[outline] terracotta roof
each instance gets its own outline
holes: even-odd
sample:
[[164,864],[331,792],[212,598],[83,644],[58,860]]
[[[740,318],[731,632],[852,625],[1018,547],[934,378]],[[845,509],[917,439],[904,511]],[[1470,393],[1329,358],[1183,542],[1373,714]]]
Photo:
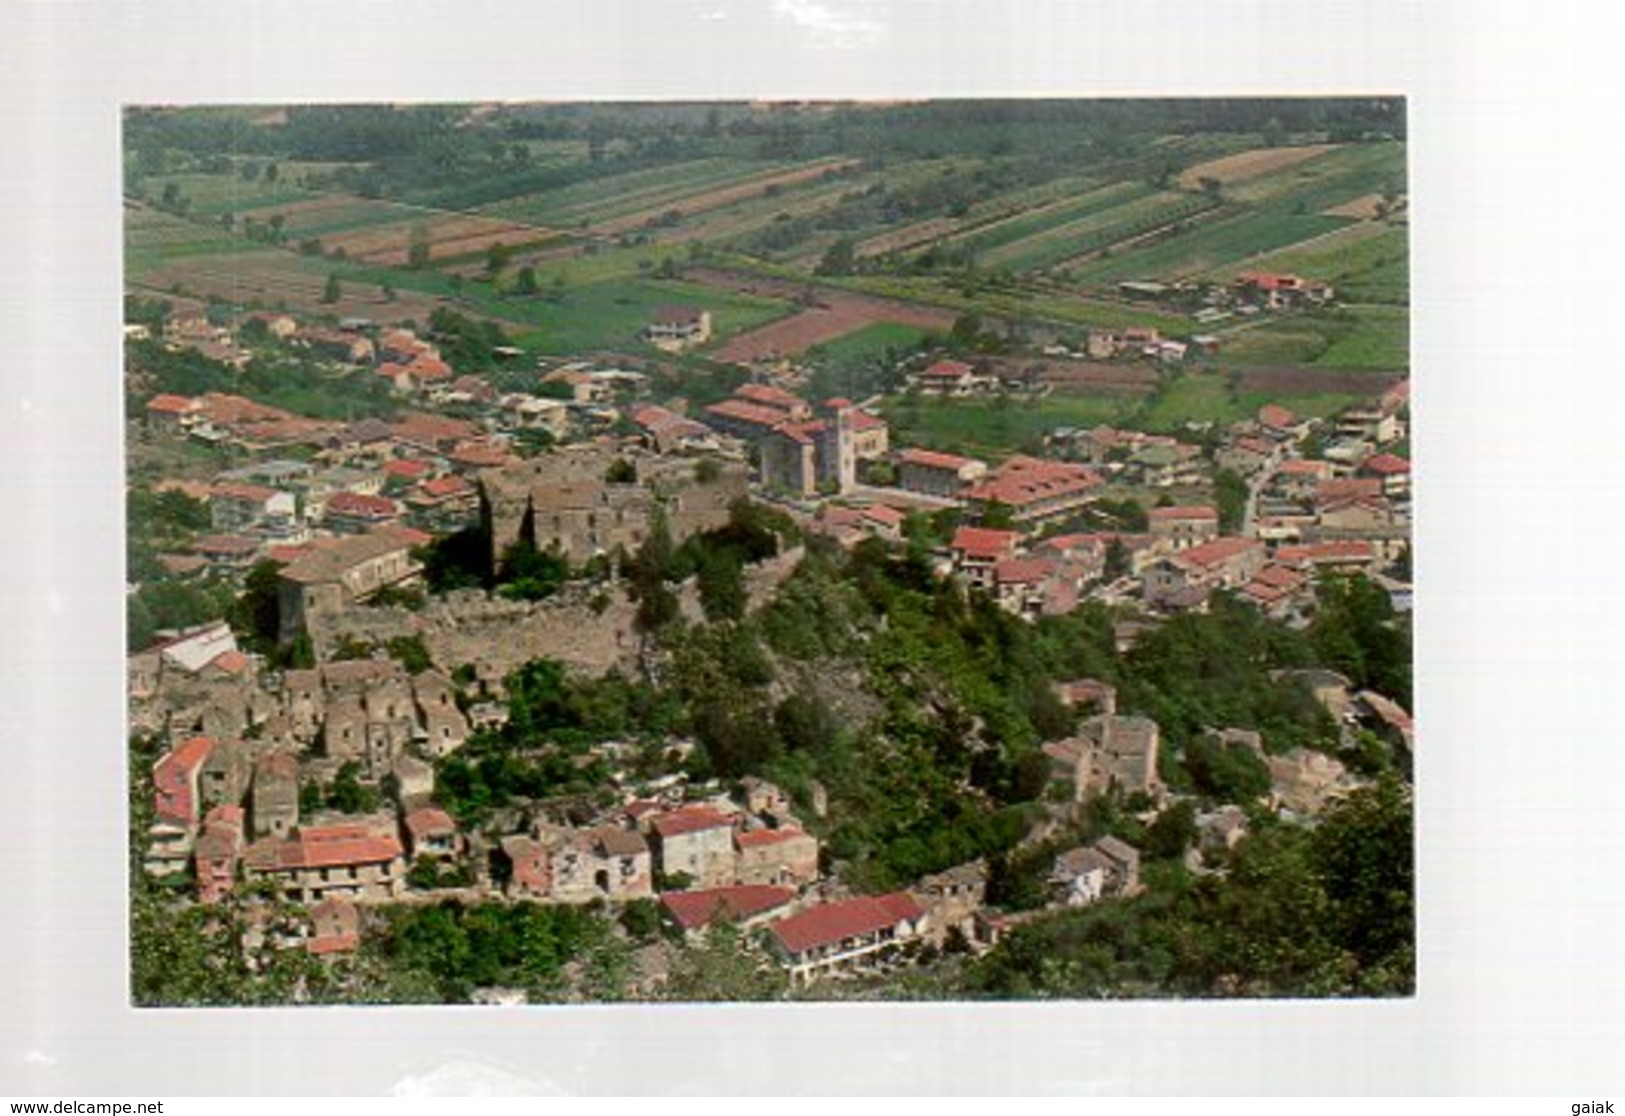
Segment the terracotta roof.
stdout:
[[1374,473],[1380,476],[1391,476],[1407,474],[1411,471],[1411,463],[1406,459],[1390,453],[1381,453],[1367,459],[1360,467],[1360,471]]
[[400,416],[392,425],[392,434],[397,439],[427,444],[456,441],[477,436],[478,428],[474,423],[444,416],[419,412],[409,412]]
[[866,518],[880,522],[892,527],[900,527],[906,518],[903,513],[892,507],[877,504],[864,508],[861,513]]
[[1340,500],[1355,500],[1382,495],[1382,481],[1377,478],[1337,478],[1322,481],[1316,486],[1315,497],[1317,504]]
[[851,425],[854,432],[859,432],[886,427],[888,423],[883,419],[866,411],[853,409],[850,416]]
[[233,674],[240,673],[247,668],[250,662],[249,658],[242,652],[234,649],[223,652],[205,664],[205,668],[210,668]]
[[841,410],[853,407],[852,400],[839,396],[827,398],[824,402],[824,407],[830,410]]
[[199,406],[197,401],[187,397],[167,393],[154,396],[146,405],[146,410],[150,412],[179,415],[191,413],[197,410]]
[[422,492],[432,497],[447,497],[472,492],[475,488],[466,478],[458,476],[440,478],[424,482],[420,487]]
[[455,833],[457,828],[455,821],[443,810],[435,807],[427,806],[408,813],[403,822],[415,842],[429,835]]
[[429,463],[416,460],[396,459],[388,462],[383,466],[383,471],[387,474],[407,479],[414,479],[422,477],[432,471],[432,467]]
[[1181,564],[1193,566],[1211,566],[1220,564],[1248,551],[1261,549],[1262,545],[1256,539],[1233,537],[1226,537],[1209,541],[1176,554],[1172,560]]
[[1037,558],[1004,559],[997,563],[994,570],[995,582],[1002,584],[1029,584],[1041,582],[1056,572],[1057,564],[1053,559]]
[[955,379],[974,374],[974,367],[964,362],[953,360],[944,360],[934,363],[922,372],[923,377],[947,379]]
[[1153,508],[1148,513],[1149,520],[1155,522],[1195,519],[1218,521],[1218,513],[1215,508],[1207,506],[1171,506]]
[[805,401],[792,393],[770,385],[748,383],[738,387],[734,393],[735,398],[762,405],[788,410],[805,407]]
[[380,835],[364,823],[341,824],[303,829],[294,836],[279,840],[266,847],[264,842],[256,842],[258,866],[286,869],[314,868],[385,862],[401,857],[404,851],[397,837]]
[[973,459],[953,454],[923,449],[910,448],[902,451],[899,458],[902,463],[931,468],[944,469],[958,472],[967,466],[981,463]]
[[1266,404],[1258,411],[1258,419],[1261,424],[1276,429],[1284,429],[1294,426],[1299,421],[1293,412],[1286,408],[1273,404]]
[[732,818],[708,807],[698,806],[687,806],[656,818],[653,825],[662,838],[670,838],[723,827],[732,828]]
[[777,829],[765,828],[735,833],[735,841],[740,849],[765,847],[784,843],[806,837],[806,832],[792,825]]
[[1290,564],[1303,563],[1356,561],[1362,562],[1375,560],[1376,553],[1372,543],[1366,540],[1339,540],[1305,545],[1280,547],[1276,552],[1277,561]]
[[794,901],[796,892],[788,888],[763,885],[740,885],[703,890],[663,893],[660,900],[662,905],[685,931],[703,928],[720,915],[738,922]]
[[349,492],[339,492],[329,498],[326,505],[327,514],[358,516],[370,518],[388,518],[400,514],[400,508],[396,501],[385,497]]
[[1328,462],[1305,459],[1291,459],[1281,463],[1277,470],[1279,474],[1304,476],[1325,477],[1330,476],[1330,466]]
[[818,905],[774,923],[769,929],[789,953],[798,954],[822,946],[836,945],[847,939],[894,926],[900,922],[917,920],[925,912],[907,893],[897,892],[877,897],[865,896]]
[[782,410],[736,399],[729,399],[706,407],[706,414],[769,428],[775,427],[786,421],[788,415]]
[[1021,537],[1019,532],[967,526],[959,526],[956,530],[950,545],[951,550],[961,551],[968,557],[984,560],[995,560],[1012,554]]
[[1017,455],[1002,465],[982,482],[964,494],[967,499],[1008,505],[1017,508],[1051,497],[1078,493],[1102,484],[1101,477],[1085,466]]

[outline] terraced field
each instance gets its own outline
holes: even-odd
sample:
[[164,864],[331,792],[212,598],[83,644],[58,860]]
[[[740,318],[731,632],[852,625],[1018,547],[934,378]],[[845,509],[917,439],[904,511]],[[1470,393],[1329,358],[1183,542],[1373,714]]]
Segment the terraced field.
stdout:
[[690,160],[593,179],[554,189],[522,193],[476,207],[479,213],[518,221],[559,226],[590,225],[654,209],[656,213],[671,202],[721,185],[737,183],[762,173],[783,170],[787,163],[770,163],[721,157]]
[[271,205],[296,202],[310,198],[311,194],[302,188],[285,182],[267,183],[260,179],[248,181],[238,173],[216,174],[191,173],[155,177],[146,181],[146,195],[155,199],[162,197],[169,186],[174,186],[181,197],[189,202],[188,213],[205,218]]
[[[1409,297],[1408,271],[1409,245],[1408,228],[1367,221],[1343,228],[1321,237],[1249,259],[1247,265],[1260,270],[1289,272],[1312,276],[1332,283],[1348,301],[1405,305]],[[1210,276],[1217,279],[1229,277],[1217,271]]]
[[1092,213],[1034,236],[1025,238],[986,254],[983,259],[988,266],[1004,266],[1016,271],[1032,271],[1067,265],[1073,260],[1089,256],[1113,245],[1192,218],[1214,208],[1216,203],[1204,197],[1163,191],[1148,194]]
[[242,250],[244,243],[215,225],[189,221],[143,206],[126,205],[124,223],[125,229],[124,242],[126,271],[135,279],[167,261],[192,256],[226,254]]

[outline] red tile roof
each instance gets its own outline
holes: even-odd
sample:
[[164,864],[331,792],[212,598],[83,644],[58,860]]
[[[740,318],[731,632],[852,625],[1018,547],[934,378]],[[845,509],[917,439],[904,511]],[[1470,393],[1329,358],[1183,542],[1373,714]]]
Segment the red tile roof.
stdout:
[[416,479],[424,476],[432,470],[432,466],[426,462],[416,460],[396,459],[388,462],[383,466],[383,470],[386,474],[407,479]]
[[1375,560],[1376,554],[1373,544],[1366,540],[1340,540],[1306,545],[1281,547],[1276,552],[1277,561],[1290,564],[1326,562],[1367,562]]
[[457,495],[474,491],[474,487],[466,478],[455,476],[440,478],[424,482],[420,487],[425,494],[435,497],[445,497]]
[[901,527],[905,519],[904,514],[896,509],[885,505],[872,505],[862,510],[863,516],[891,527]]
[[1176,554],[1172,560],[1185,565],[1205,567],[1217,565],[1230,560],[1246,552],[1263,548],[1257,539],[1233,537],[1226,537],[1209,541]]
[[185,825],[192,821],[196,804],[193,798],[191,780],[214,749],[214,741],[209,737],[195,736],[177,745],[156,763],[153,770],[153,781],[155,792],[155,812],[163,820]]
[[1149,520],[1153,522],[1162,522],[1199,519],[1217,521],[1218,513],[1215,508],[1207,506],[1171,506],[1153,508],[1148,513]]
[[1082,465],[1017,455],[1002,465],[982,482],[964,494],[967,499],[987,503],[999,503],[1018,509],[1045,499],[1080,493],[1103,483],[1099,475]]
[[924,449],[910,448],[901,452],[900,459],[902,463],[929,468],[942,469],[958,472],[970,465],[979,464],[977,460],[957,455]]
[[875,429],[884,428],[888,425],[885,420],[864,410],[852,410],[850,417],[851,425],[854,432],[861,432]]
[[729,399],[706,407],[706,414],[766,428],[772,428],[786,421],[789,415],[782,410],[736,399]]
[[694,930],[706,926],[720,915],[738,922],[794,901],[797,892],[788,888],[763,885],[739,885],[705,890],[663,893],[660,900],[662,905],[684,930]]
[[236,650],[229,650],[223,652],[205,664],[205,668],[218,670],[231,674],[238,674],[246,669],[250,661],[243,652]]
[[154,396],[146,405],[146,410],[150,412],[179,415],[191,413],[199,408],[199,404],[195,399],[167,393]]
[[456,832],[456,823],[444,810],[430,806],[424,806],[405,815],[404,823],[414,842],[421,841],[424,837],[436,834],[448,834]]
[[807,406],[805,401],[792,393],[770,385],[749,383],[738,387],[734,393],[735,398],[748,402],[785,410],[799,409]]
[[1262,425],[1276,429],[1285,429],[1297,425],[1298,419],[1290,409],[1273,404],[1266,404],[1258,411],[1258,420]]
[[954,360],[945,360],[934,363],[923,371],[922,376],[937,379],[958,379],[964,376],[974,374],[974,368],[966,363]]
[[1367,459],[1360,467],[1360,471],[1374,473],[1382,477],[1408,474],[1411,470],[1411,463],[1406,459],[1390,453],[1381,453]]
[[1380,496],[1382,492],[1382,481],[1377,478],[1337,478],[1322,481],[1316,486],[1315,497],[1317,503],[1326,503],[1334,501],[1353,500]]
[[1281,463],[1277,470],[1279,474],[1302,476],[1327,477],[1330,475],[1330,466],[1328,462],[1304,459],[1291,459]]
[[847,939],[895,926],[901,922],[918,920],[925,912],[907,893],[897,892],[877,897],[865,896],[818,905],[774,923],[769,929],[790,954],[799,954],[818,947],[836,945]]
[[274,867],[286,869],[328,867],[386,862],[402,856],[404,851],[397,837],[379,834],[365,824],[346,823],[336,825],[308,828],[274,845]]
[[986,561],[992,561],[1011,556],[1021,537],[1019,532],[966,526],[957,527],[949,548],[963,553],[965,557]]
[[329,498],[326,505],[327,514],[333,514],[371,518],[388,518],[400,514],[400,508],[396,501],[385,497],[349,492],[339,492]]
[[783,843],[805,837],[805,832],[797,827],[788,826],[776,829],[765,828],[735,833],[735,841],[739,848],[749,848],[764,847]]
[[997,563],[994,570],[995,582],[1002,584],[1031,584],[1041,582],[1056,572],[1057,564],[1055,560],[1043,558],[1025,558],[1021,559],[1006,559]]
[[733,819],[709,807],[697,806],[687,806],[654,819],[654,828],[663,839],[719,828],[731,828]]

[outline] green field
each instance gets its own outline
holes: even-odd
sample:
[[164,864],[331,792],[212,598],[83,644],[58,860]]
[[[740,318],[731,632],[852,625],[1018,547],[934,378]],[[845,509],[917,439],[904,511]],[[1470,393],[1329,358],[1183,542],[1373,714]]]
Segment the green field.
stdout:
[[[1254,258],[1248,265],[1259,270],[1290,272],[1331,282],[1349,301],[1405,304],[1408,300],[1408,228],[1375,222],[1363,222],[1314,240]],[[1216,272],[1212,278],[1223,279],[1229,276]]]
[[1299,364],[1321,367],[1402,371],[1409,367],[1409,313],[1407,307],[1384,305],[1344,305],[1328,311],[1285,315],[1223,334],[1222,360],[1228,364],[1265,366]]
[[214,225],[199,224],[153,210],[126,211],[124,240],[126,268],[131,278],[138,278],[145,272],[169,260],[190,256],[227,253],[245,250],[244,242]]
[[1173,222],[1193,217],[1214,206],[1210,200],[1192,195],[1163,191],[1140,196],[987,253],[983,261],[990,266],[1005,266],[1017,271],[1035,271],[1063,263],[1072,258],[1145,233]]
[[925,337],[938,335],[918,327],[889,322],[878,322],[807,350],[804,358],[815,363],[845,364],[861,362],[885,357],[892,349],[915,349]]
[[248,182],[237,173],[217,174],[191,173],[152,177],[146,181],[145,190],[147,196],[155,200],[161,198],[168,186],[174,185],[182,198],[190,203],[188,211],[193,216],[207,218],[254,208],[306,200],[314,195],[298,187],[280,181],[268,184],[258,179]]
[[1026,402],[1005,399],[983,400],[916,400],[901,396],[888,397],[882,409],[896,443],[920,446],[996,459],[1022,449],[1037,449],[1045,434],[1060,426],[1085,427],[1122,421],[1136,409],[1132,400],[1102,396],[1067,395]]
[[640,334],[656,307],[674,303],[696,305],[712,312],[714,338],[718,341],[784,316],[790,307],[775,301],[738,296],[682,282],[649,280],[599,283],[569,289],[560,303],[537,300],[499,303],[506,316],[529,323],[533,328],[517,335],[516,344],[540,353],[561,354],[606,349],[644,349]]
[[477,207],[477,211],[487,215],[543,224],[570,225],[601,222],[655,208],[709,190],[782,169],[791,164],[750,161],[722,158],[704,158],[619,174],[544,191],[527,193]]
[[977,253],[989,252],[1152,194],[1155,188],[1143,183],[1115,183],[1077,196],[1031,209],[1009,218],[993,222],[947,238],[947,243],[963,247]]

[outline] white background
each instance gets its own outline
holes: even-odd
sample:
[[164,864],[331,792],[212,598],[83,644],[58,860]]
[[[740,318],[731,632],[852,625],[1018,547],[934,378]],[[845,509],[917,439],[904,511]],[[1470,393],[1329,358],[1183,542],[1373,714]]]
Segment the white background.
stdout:
[[[680,0],[584,3],[13,3],[0,7],[0,220],[7,248],[0,274],[0,803],[0,1095],[379,1093],[477,1087],[560,1092],[1534,1092],[1583,1098],[1625,1093],[1625,740],[1621,739],[1621,406],[1620,17],[1613,5],[1361,2],[910,4],[872,0]],[[251,101],[1360,93],[1407,94],[1410,110],[1418,550],[1420,995],[1412,1002],[874,1006],[870,1007],[137,1011],[127,1007],[124,890],[119,150],[120,103]]]

